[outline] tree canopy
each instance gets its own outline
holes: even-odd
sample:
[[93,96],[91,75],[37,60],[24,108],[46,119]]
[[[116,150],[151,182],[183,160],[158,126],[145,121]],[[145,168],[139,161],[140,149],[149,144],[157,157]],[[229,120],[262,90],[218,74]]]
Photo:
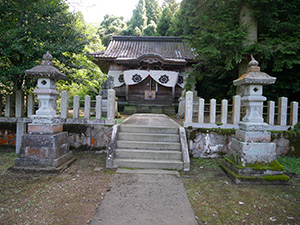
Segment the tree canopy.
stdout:
[[100,37],[102,41],[103,45],[105,45],[107,46],[110,36],[111,35],[122,35],[123,33],[127,28],[127,26],[125,22],[123,17],[113,16],[115,15],[110,15],[106,14],[104,17],[104,19],[101,23],[99,28],[98,29],[98,34]]
[[[267,87],[265,94],[271,100],[283,95],[295,99],[299,99],[298,95],[300,87],[299,53],[300,45],[299,33],[300,27],[300,20],[299,1],[267,0],[262,1],[258,0],[251,1],[247,0],[230,0],[226,1],[218,0],[183,0],[176,20],[177,34],[183,35],[189,40],[197,55],[199,61],[189,79],[189,84],[187,88],[191,88],[193,83],[197,83],[197,88],[200,96],[207,98],[220,98],[232,96],[235,92],[232,81],[237,78],[239,65],[242,60],[250,61],[249,56],[252,52],[260,64],[261,70],[277,78],[275,85]],[[257,19],[258,33],[257,42],[249,45],[245,45],[247,34],[249,27],[240,25],[240,15],[243,4],[248,4],[252,9],[252,15]]]
[[76,82],[78,74],[83,73],[87,76],[102,76],[100,69],[95,67],[90,58],[85,53],[88,49],[93,50],[102,47],[99,37],[94,34],[90,35],[91,29],[86,26],[81,15],[76,15],[69,12],[68,7],[63,1],[57,0],[5,0],[0,2],[0,75],[0,81],[7,87],[13,87],[17,88],[35,86],[35,82],[30,79],[25,79],[25,70],[31,68],[40,63],[43,55],[48,51],[53,55],[55,64],[68,76],[68,83]]

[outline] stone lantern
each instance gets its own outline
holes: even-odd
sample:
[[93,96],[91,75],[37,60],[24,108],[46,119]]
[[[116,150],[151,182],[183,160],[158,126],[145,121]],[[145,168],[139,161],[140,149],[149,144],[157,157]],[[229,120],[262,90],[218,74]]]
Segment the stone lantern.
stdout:
[[69,151],[68,136],[67,132],[63,132],[63,127],[57,114],[56,116],[56,98],[59,93],[55,89],[55,80],[66,79],[66,75],[62,73],[53,66],[52,57],[48,51],[43,57],[41,65],[36,66],[32,69],[26,70],[26,77],[38,78],[37,87],[34,91],[39,101],[39,108],[32,117],[32,123],[28,124],[28,134],[23,135],[19,157],[15,159],[15,165],[13,169],[45,170],[60,171],[68,161],[72,160],[72,152]]
[[275,83],[276,79],[261,71],[257,61],[256,61],[251,54],[251,60],[249,64],[249,71],[233,82],[235,86],[240,87],[241,93],[241,100],[246,109],[246,114],[239,123],[239,128],[236,132],[235,138],[232,139],[229,156],[224,161],[223,168],[236,183],[267,183],[286,182],[289,178],[283,174],[284,168],[278,163],[276,153],[276,144],[271,142],[271,137],[270,132],[267,132],[268,124],[264,123],[263,114],[263,102],[266,101],[266,97],[262,96],[263,92],[263,86]]

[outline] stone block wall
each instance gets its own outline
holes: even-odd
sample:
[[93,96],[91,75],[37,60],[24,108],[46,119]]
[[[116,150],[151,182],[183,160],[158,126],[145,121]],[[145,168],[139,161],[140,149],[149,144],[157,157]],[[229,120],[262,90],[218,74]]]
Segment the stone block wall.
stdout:
[[[112,130],[111,126],[98,125],[94,124],[63,124],[63,131],[68,131],[68,142],[70,146],[70,149],[76,150],[77,149],[83,150],[100,149],[107,149],[109,145],[111,137]],[[16,123],[0,123],[0,146],[16,146]]]
[[68,140],[71,149],[79,149],[77,148],[83,149],[89,147],[87,148],[107,149],[109,145],[111,137],[112,130],[112,126],[94,125],[66,124],[64,124],[63,129],[63,130],[68,132]]
[[[187,133],[189,145],[190,153],[193,157],[210,158],[215,158],[224,156],[228,153],[231,145],[232,138],[236,137],[235,136],[235,129],[187,129]],[[300,133],[289,131],[272,131],[271,136],[272,142],[276,143],[276,149],[277,155],[286,155],[300,157]]]

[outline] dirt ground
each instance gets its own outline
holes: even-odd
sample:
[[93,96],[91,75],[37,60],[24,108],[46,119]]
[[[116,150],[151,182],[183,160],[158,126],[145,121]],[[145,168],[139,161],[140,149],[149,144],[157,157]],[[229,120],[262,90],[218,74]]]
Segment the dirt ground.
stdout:
[[[59,175],[39,175],[17,174],[7,173],[6,170],[9,166],[13,165],[13,161],[15,154],[11,152],[0,152],[0,224],[69,224],[76,225],[89,224],[95,213],[95,211],[100,204],[105,194],[110,188],[110,181],[114,175],[114,170],[107,170],[104,168],[105,154],[99,154],[87,152],[78,152],[73,155],[78,160],[72,166]],[[93,171],[98,167],[101,171]]]
[[[116,170],[109,170],[104,168],[106,154],[91,152],[75,152],[74,156],[77,160],[72,166],[59,175],[35,175],[13,174],[6,172],[7,168],[12,165],[15,155],[12,150],[8,151],[0,149],[0,224],[81,224],[89,224],[102,200],[106,192],[110,190],[110,185]],[[191,159],[191,172],[181,174],[187,193],[199,224],[300,224],[300,175],[292,175],[291,184],[287,186],[271,185],[245,185],[237,186],[227,177],[219,166],[218,159]],[[100,168],[100,171],[95,171],[95,168]]]

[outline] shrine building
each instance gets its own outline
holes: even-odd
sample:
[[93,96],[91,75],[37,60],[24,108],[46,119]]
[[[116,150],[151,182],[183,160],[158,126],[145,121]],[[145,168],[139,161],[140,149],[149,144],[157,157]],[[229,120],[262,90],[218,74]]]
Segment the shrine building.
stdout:
[[119,102],[142,104],[150,104],[169,105],[177,103],[183,89],[188,72],[192,70],[192,64],[195,63],[195,56],[188,44],[183,38],[175,37],[148,37],[126,36],[112,36],[106,50],[103,52],[90,53],[95,59],[95,63],[100,67],[103,72],[108,74],[108,78],[105,84],[106,88],[113,88],[116,92]]

